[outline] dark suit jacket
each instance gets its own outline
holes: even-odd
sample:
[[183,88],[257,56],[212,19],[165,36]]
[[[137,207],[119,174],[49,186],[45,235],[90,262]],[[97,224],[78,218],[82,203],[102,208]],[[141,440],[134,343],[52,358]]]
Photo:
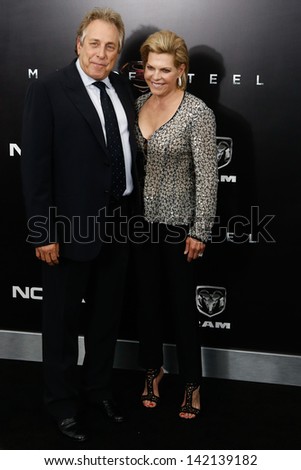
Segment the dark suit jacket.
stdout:
[[[29,87],[25,100],[22,139],[22,150],[21,165],[24,195],[28,219],[29,234],[28,241],[35,246],[45,245],[58,241],[61,247],[60,251],[61,255],[77,260],[89,260],[97,255],[101,247],[101,238],[98,234],[104,230],[104,210],[110,198],[111,188],[111,160],[105,144],[101,122],[73,61],[69,66],[42,79],[34,81]],[[109,77],[124,107],[128,119],[133,163],[132,172],[135,186],[136,181],[135,158],[136,146],[134,134],[134,107],[129,86],[125,78],[112,72]]]

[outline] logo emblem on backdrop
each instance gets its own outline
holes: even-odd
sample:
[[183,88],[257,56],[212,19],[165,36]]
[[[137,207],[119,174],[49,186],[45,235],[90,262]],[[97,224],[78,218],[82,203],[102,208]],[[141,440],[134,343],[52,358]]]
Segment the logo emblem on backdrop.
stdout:
[[224,167],[229,164],[232,158],[233,145],[233,141],[232,138],[228,137],[217,137],[216,141],[217,143],[217,151],[218,167],[219,169]]
[[130,61],[123,65],[120,70],[120,73],[125,75],[129,77],[134,86],[140,94],[141,94],[145,93],[149,91],[148,85],[146,83],[144,79],[144,74],[143,65],[142,61]]
[[209,317],[212,317],[221,313],[224,311],[226,304],[226,290],[224,287],[208,286],[196,286],[196,305],[199,312]]

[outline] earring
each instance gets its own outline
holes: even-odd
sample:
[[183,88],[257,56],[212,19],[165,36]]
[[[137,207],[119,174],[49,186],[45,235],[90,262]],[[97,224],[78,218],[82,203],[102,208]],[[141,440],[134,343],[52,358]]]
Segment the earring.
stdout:
[[182,84],[182,79],[180,75],[177,80],[178,87],[181,88]]

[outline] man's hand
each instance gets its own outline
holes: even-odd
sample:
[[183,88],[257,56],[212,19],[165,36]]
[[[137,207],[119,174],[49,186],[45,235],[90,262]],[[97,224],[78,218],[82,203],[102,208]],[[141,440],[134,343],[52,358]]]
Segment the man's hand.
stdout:
[[42,246],[35,249],[36,257],[40,260],[45,262],[49,265],[51,266],[55,265],[59,263],[59,245],[58,243],[55,243],[43,246]]

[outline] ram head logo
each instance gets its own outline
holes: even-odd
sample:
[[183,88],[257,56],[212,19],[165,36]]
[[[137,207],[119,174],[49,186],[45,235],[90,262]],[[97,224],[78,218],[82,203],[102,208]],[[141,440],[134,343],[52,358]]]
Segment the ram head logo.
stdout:
[[226,303],[226,289],[222,287],[210,286],[197,286],[196,291],[196,305],[199,312],[209,317],[212,317],[221,313],[225,309]]
[[232,159],[233,147],[233,142],[232,138],[228,137],[218,137],[216,138],[217,148],[217,152],[218,168],[220,169],[224,167],[229,164]]

